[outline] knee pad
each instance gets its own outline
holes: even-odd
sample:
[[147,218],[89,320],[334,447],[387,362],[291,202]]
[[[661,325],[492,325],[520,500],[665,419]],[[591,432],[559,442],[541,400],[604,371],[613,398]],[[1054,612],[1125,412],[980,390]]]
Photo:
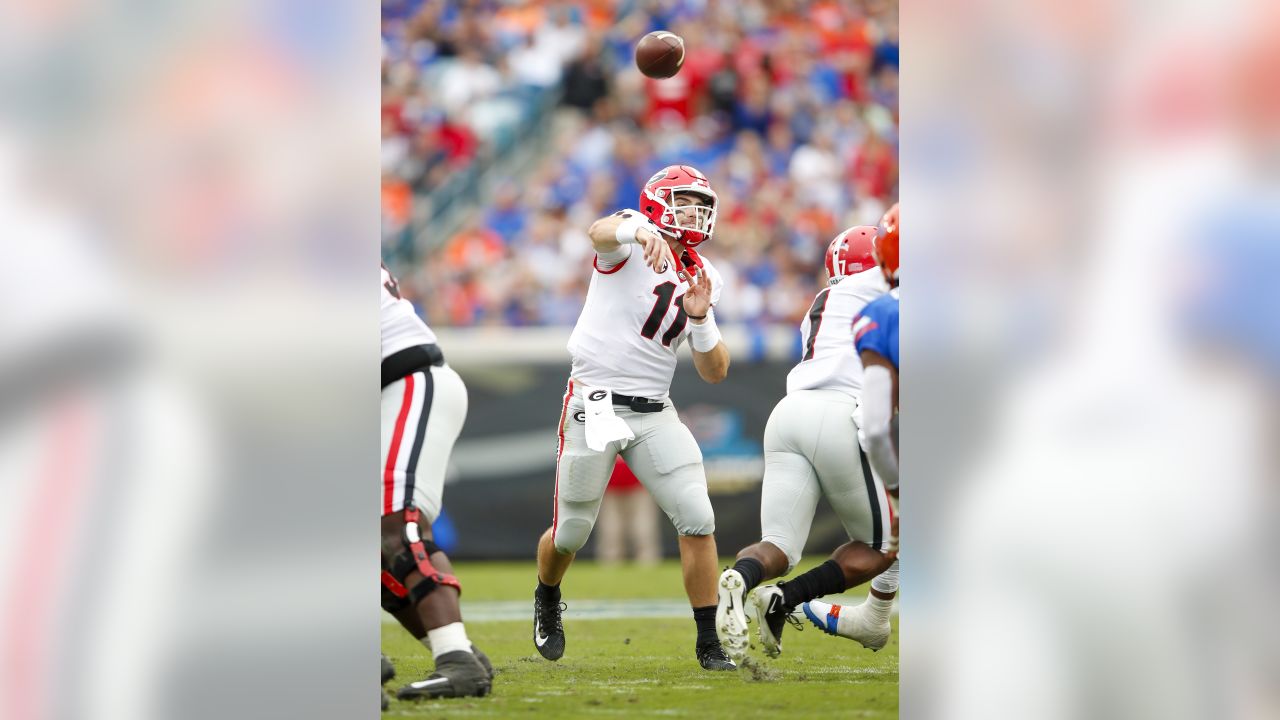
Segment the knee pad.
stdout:
[[[460,584],[455,576],[439,572],[430,562],[430,555],[441,550],[432,541],[422,539],[419,526],[421,515],[416,507],[411,507],[405,510],[405,525],[403,531],[403,540],[407,549],[393,557],[390,562],[390,573],[384,572],[383,584],[392,595],[398,595],[394,588],[387,583],[388,578],[407,590],[408,604],[415,605],[441,585],[451,586],[461,592]],[[412,584],[406,580],[415,570],[424,578]]]
[[583,518],[569,518],[560,521],[554,535],[554,544],[557,550],[562,553],[575,553],[585,545],[592,529],[592,523]]
[[714,512],[704,484],[698,483],[689,485],[682,489],[678,498],[678,515],[673,520],[679,534],[689,536],[702,536],[714,534],[715,528]]

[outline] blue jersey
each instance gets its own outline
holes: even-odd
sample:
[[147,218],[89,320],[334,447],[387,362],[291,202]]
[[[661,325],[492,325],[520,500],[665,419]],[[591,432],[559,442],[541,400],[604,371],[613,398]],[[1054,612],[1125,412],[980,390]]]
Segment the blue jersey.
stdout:
[[887,293],[868,303],[854,319],[853,330],[855,348],[859,354],[865,350],[871,350],[886,358],[895,369],[899,369],[899,288],[894,288]]

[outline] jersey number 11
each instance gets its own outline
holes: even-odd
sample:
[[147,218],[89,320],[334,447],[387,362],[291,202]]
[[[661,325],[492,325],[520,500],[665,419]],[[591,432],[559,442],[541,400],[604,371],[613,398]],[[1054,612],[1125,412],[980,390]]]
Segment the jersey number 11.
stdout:
[[[669,309],[675,294],[676,285],[669,280],[660,284],[654,288],[653,294],[657,296],[653,307],[641,330],[642,337],[653,340],[663,320]],[[674,339],[680,335],[687,323],[687,315],[681,302],[676,316],[669,329],[663,335],[661,341],[663,345],[669,347]]]

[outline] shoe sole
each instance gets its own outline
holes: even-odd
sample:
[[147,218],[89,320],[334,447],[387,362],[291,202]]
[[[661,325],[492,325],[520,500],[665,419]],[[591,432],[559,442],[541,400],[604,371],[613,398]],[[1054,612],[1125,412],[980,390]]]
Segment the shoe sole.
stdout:
[[749,646],[747,620],[742,599],[742,591],[745,585],[741,578],[735,574],[726,573],[720,577],[716,621],[716,626],[720,641],[727,654],[736,663],[741,662]]
[[751,594],[751,603],[754,609],[758,628],[758,637],[763,651],[769,658],[778,658],[781,653],[780,643],[770,630],[766,619],[768,600],[762,596],[761,588],[757,588]]

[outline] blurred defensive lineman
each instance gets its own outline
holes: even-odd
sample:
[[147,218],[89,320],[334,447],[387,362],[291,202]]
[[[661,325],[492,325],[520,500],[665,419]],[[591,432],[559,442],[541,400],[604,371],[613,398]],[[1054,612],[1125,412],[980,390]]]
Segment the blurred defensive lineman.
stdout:
[[[891,495],[896,499],[898,492],[898,453],[897,430],[899,346],[898,340],[899,294],[899,251],[898,208],[896,204],[885,218],[886,233],[877,238],[874,245],[876,260],[892,289],[866,306],[855,319],[853,328],[854,342],[864,369],[864,386],[861,398],[862,424],[860,434],[872,468],[884,481]],[[883,647],[891,631],[889,617],[892,603],[898,589],[898,560],[890,568],[872,580],[868,596],[860,606],[833,605],[815,600],[804,604],[803,611],[813,624],[828,633],[856,640],[873,650]]]
[[680,421],[668,395],[679,346],[688,339],[698,374],[707,382],[718,383],[728,374],[729,354],[716,327],[712,308],[719,299],[723,284],[715,268],[692,249],[713,235],[717,198],[704,175],[690,166],[672,165],[656,173],[641,191],[639,212],[627,209],[596,221],[588,231],[595,252],[594,269],[585,305],[569,341],[572,369],[560,416],[553,522],[538,544],[538,585],[535,594],[534,641],[540,655],[557,661],[565,650],[560,583],[576,552],[585,544],[595,522],[615,460],[620,455],[678,529],[684,582],[697,626],[696,656],[704,670],[736,670],[715,635],[716,565],[714,522],[700,451],[690,431]]
[[[397,283],[384,265],[381,270],[381,436],[382,486],[381,507],[382,607],[432,650],[436,669],[427,679],[408,684],[396,693],[401,699],[472,696],[483,696],[491,690],[492,669],[487,658],[469,642],[459,610],[460,585],[445,554],[432,541],[431,525],[440,514],[446,463],[467,415],[467,391],[460,377],[446,364],[433,332],[417,315],[411,304],[400,296]],[[384,684],[395,672],[384,657],[381,671]]]
[[[872,244],[878,228],[858,225],[843,232],[832,241],[825,256],[830,285],[819,292],[801,326],[804,343],[802,360],[788,374],[787,393],[771,414],[764,435],[765,465],[761,511],[762,540],[740,551],[735,566],[721,574],[718,591],[717,629],[724,645],[735,660],[741,659],[748,647],[746,608],[749,602],[755,612],[761,646],[771,658],[781,654],[780,637],[787,618],[803,602],[859,585],[885,570],[892,561],[891,509],[884,487],[871,471],[857,440],[855,412],[862,387],[862,369],[853,348],[852,321],[864,305],[888,289],[872,258]],[[791,572],[799,561],[820,495],[825,495],[840,519],[851,541],[838,548],[827,562],[787,582],[757,587],[762,582]]]

